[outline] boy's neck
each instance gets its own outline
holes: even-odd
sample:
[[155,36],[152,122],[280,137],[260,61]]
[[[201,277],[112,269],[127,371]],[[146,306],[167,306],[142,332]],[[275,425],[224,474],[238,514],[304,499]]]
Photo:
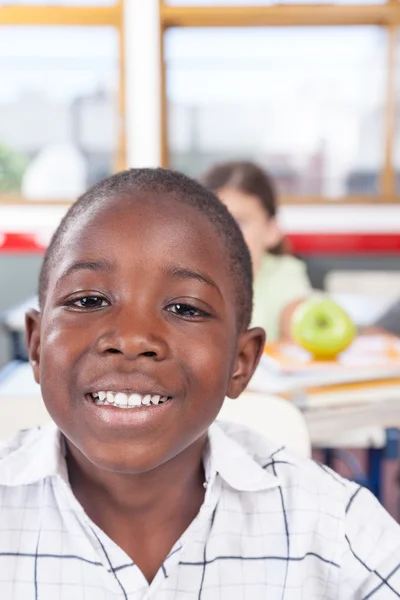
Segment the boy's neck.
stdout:
[[151,471],[137,475],[122,474],[103,470],[90,463],[79,451],[67,442],[67,462],[70,484],[74,494],[90,518],[116,543],[125,551],[140,568],[148,581],[152,580],[168,553],[196,516],[204,499],[204,473],[202,458],[206,437],[203,436],[183,452],[166,463]]
[[186,489],[201,484],[202,488],[205,478],[202,459],[206,438],[205,434],[182,453],[156,468],[150,471],[134,475],[109,471],[99,468],[91,463],[71,444],[67,440],[67,464],[70,485],[78,500],[82,497],[83,502],[94,494],[96,495],[96,503],[99,497],[106,497],[116,511],[131,512],[150,511],[166,498],[175,496]]

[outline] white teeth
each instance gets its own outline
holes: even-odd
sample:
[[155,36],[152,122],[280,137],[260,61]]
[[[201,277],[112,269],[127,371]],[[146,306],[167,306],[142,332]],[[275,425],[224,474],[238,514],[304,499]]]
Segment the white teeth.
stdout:
[[168,396],[153,395],[147,394],[143,396],[137,393],[129,394],[122,392],[116,392],[118,393],[111,392],[99,391],[91,394],[91,395],[96,405],[112,405],[119,408],[127,408],[153,405],[157,405],[165,402],[168,400]]
[[129,396],[129,406],[140,406],[142,401],[142,397],[138,394],[135,393]]
[[120,392],[115,395],[115,404],[116,404],[122,407],[127,407],[128,405],[128,396],[126,393],[122,393]]

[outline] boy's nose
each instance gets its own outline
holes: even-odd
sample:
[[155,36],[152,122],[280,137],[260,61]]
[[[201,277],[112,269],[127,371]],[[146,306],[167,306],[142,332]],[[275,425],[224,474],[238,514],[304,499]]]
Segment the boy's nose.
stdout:
[[97,352],[103,355],[112,354],[121,354],[127,359],[133,360],[141,356],[151,358],[157,360],[164,360],[169,355],[169,348],[163,332],[163,326],[154,320],[140,319],[115,319],[108,330],[101,332],[96,342],[96,348]]

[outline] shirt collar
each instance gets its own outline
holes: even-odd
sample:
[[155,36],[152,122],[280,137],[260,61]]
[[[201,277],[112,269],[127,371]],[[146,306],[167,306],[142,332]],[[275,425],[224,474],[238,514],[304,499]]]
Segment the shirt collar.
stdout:
[[65,447],[63,437],[54,422],[50,422],[42,427],[19,433],[14,440],[4,446],[6,450],[8,445],[9,452],[0,461],[0,485],[15,486],[32,484],[51,476],[58,475],[66,481],[68,480],[67,468],[65,460]]
[[226,433],[219,424],[215,423],[209,428],[209,450],[206,457],[205,463],[206,479],[211,482],[217,472],[230,487],[238,491],[249,492],[258,491],[278,487],[280,484],[278,477],[265,470],[250,452]]
[[[50,422],[43,427],[19,434],[27,438],[13,450],[10,443],[10,452],[0,460],[0,485],[16,486],[32,484],[49,477],[57,475],[68,482],[67,468],[65,458],[65,447],[62,434],[54,423]],[[231,487],[239,491],[258,491],[279,486],[278,478],[265,470],[245,448],[229,436],[218,424],[214,423],[209,429],[208,436],[209,441],[208,448],[205,454],[205,464],[206,478],[211,484],[217,473]]]

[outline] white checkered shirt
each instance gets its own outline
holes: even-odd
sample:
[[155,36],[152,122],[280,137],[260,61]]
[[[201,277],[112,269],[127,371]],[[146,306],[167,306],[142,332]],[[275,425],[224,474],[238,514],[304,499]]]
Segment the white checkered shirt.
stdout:
[[314,462],[293,457],[283,449],[277,449],[253,432],[231,424],[213,425],[209,432],[209,447],[205,457],[206,476],[209,482],[204,503],[198,515],[167,556],[150,586],[130,558],[89,519],[74,496],[68,482],[62,439],[54,425],[50,424],[42,429],[23,432],[0,448],[0,600],[148,600],[307,600],[392,599],[400,597],[400,529],[370,493]]

